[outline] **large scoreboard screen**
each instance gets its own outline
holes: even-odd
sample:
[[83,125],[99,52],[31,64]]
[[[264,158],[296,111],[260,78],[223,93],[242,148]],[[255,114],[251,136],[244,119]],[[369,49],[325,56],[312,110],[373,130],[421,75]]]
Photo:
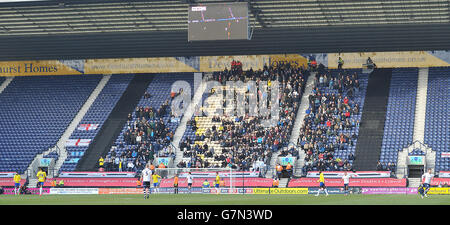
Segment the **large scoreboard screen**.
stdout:
[[248,13],[248,3],[244,2],[237,2],[233,3],[216,3],[204,4],[190,5],[188,13],[188,41],[217,40],[240,40],[249,38]]

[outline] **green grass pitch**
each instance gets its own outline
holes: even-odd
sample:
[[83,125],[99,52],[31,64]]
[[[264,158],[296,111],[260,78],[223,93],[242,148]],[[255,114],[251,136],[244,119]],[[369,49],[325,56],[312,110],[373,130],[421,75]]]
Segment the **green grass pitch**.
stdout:
[[45,195],[41,196],[35,195],[22,195],[18,196],[10,195],[0,195],[0,205],[450,205],[450,195],[431,195],[427,198],[421,199],[419,195],[363,195],[359,194],[344,196],[346,195],[321,195],[317,197],[313,195],[259,195],[249,194],[243,195],[235,194],[231,195],[199,194],[152,194],[149,199],[144,199],[142,195]]

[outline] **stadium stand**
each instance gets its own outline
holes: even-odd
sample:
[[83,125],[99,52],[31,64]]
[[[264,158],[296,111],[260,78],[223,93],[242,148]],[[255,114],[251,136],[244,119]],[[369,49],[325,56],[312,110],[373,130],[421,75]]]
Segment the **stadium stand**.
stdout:
[[0,109],[0,128],[0,171],[15,171],[23,173],[36,155],[54,146],[85,101],[101,79],[100,75],[83,76],[71,75],[69,76],[48,76],[16,77],[0,95],[0,101],[3,105]]
[[425,151],[424,153],[421,149],[414,149],[414,150],[408,153],[408,155],[413,156],[421,156],[425,155]]
[[[365,189],[373,193],[388,191],[414,193],[422,182],[422,174],[432,167],[435,178],[430,181],[433,187],[450,184],[450,37],[450,0],[360,1],[320,1],[270,0],[236,1],[198,0],[61,0],[57,1],[0,1],[0,115],[0,186],[11,187],[16,171],[22,176],[22,182],[34,189],[38,183],[36,171],[43,168],[47,171],[46,191],[50,194],[87,193],[107,189],[115,194],[125,190],[140,194],[143,188],[137,179],[146,163],[156,167],[153,172],[161,176],[159,187],[169,191],[173,186],[173,174],[180,178],[178,186],[187,191],[187,171],[195,173],[192,187],[199,191],[206,178],[212,185],[218,170],[227,187],[250,187],[280,187],[279,193],[311,194],[318,189],[319,170],[323,172],[331,194],[342,194],[343,174],[351,173],[350,186],[363,194]],[[247,107],[249,102],[273,97],[274,81],[280,81],[278,102],[267,101],[269,110],[280,105],[280,117],[269,126],[262,123],[270,116],[260,114],[259,107]],[[191,103],[184,115],[174,116],[171,106],[175,98],[187,90],[172,90],[175,81],[186,81],[190,85]],[[77,187],[51,193],[52,181],[65,180],[65,187]],[[253,90],[248,81],[267,85],[270,91]],[[232,87],[225,85],[229,81],[243,81],[242,85]],[[217,87],[203,89],[208,81],[219,83]],[[432,190],[439,194],[450,194],[449,188]],[[238,115],[217,115],[217,110]],[[202,202],[201,198],[193,197],[192,202]],[[249,110],[243,114],[234,108]],[[249,115],[252,109],[258,116]],[[167,168],[159,168],[161,161]],[[195,108],[199,101],[203,107]],[[232,188],[228,193],[240,191]]]
[[[218,168],[231,167],[243,171],[254,170],[263,171],[270,160],[272,153],[281,150],[286,151],[299,104],[309,72],[299,68],[294,68],[287,64],[270,67],[265,66],[263,70],[257,71],[250,70],[244,72],[237,62],[233,62],[231,69],[214,73],[211,80],[216,81],[223,85],[228,81],[241,81],[245,84],[249,80],[260,82],[265,82],[269,85],[276,80],[280,82],[280,119],[276,126],[268,128],[262,126],[261,122],[264,117],[260,116],[251,117],[247,110],[245,115],[237,113],[233,115],[225,114],[232,111],[231,106],[214,97],[213,93],[222,91],[225,97],[230,87],[226,86],[211,89],[204,95],[202,100],[207,102],[206,107],[202,108],[203,112],[197,116],[193,116],[180,143],[180,148],[184,153],[185,158],[177,167],[204,168]],[[245,101],[254,97],[249,91],[249,87],[244,85],[235,89],[236,93],[241,93],[244,97]],[[213,113],[216,109],[223,110],[225,115],[219,116]],[[238,104],[242,104],[236,96],[233,101]]]
[[[86,139],[93,140],[98,133],[98,132],[127,87],[134,75],[112,75],[110,79],[92,105],[76,129],[70,137],[71,140]],[[67,146],[68,156],[61,168],[60,171],[72,171],[75,169],[79,159],[83,156],[84,152],[88,149],[88,146]],[[45,156],[47,157],[57,157],[57,154],[53,153],[50,155]]]
[[342,70],[318,71],[315,78],[315,85],[309,99],[309,107],[302,126],[298,143],[302,150],[306,152],[305,163],[301,173],[305,174],[312,170],[352,170],[353,156],[355,152],[355,147],[358,136],[359,127],[368,79],[367,74],[362,74],[361,68],[353,70]]
[[[155,77],[148,87],[146,92],[141,98],[134,112],[128,115],[127,122],[105,159],[105,168],[109,171],[118,171],[120,162],[122,162],[123,170],[141,171],[147,162],[153,162],[155,156],[166,156],[174,157],[175,151],[170,145],[175,131],[179,124],[179,118],[174,118],[171,113],[170,105],[173,99],[178,93],[171,93],[172,84],[176,81],[180,80],[187,81],[191,86],[191,90],[193,90],[193,80],[194,78],[192,73],[181,73],[177,74],[163,74],[155,75]],[[133,166],[128,168],[129,161]]]
[[450,171],[450,157],[442,157],[442,153],[450,152],[450,107],[449,109],[450,102],[450,68],[446,67],[437,67],[435,68],[429,68],[428,87],[426,113],[424,142],[436,152],[436,160],[435,171]]

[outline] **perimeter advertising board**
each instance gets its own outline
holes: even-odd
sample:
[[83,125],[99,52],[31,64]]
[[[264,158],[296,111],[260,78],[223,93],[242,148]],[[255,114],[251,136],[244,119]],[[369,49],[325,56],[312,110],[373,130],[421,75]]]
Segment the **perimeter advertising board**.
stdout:
[[0,76],[25,76],[48,75],[73,75],[106,74],[165,73],[194,72],[212,72],[230,69],[232,60],[239,61],[242,63],[243,70],[261,70],[266,65],[271,65],[275,67],[282,63],[289,63],[295,68],[306,65],[306,58],[298,54],[280,54],[276,55],[252,55],[220,56],[166,57],[140,58],[93,59],[69,60],[51,60],[29,61],[8,61],[0,62]]
[[253,193],[256,194],[308,194],[308,188],[253,188]]
[[450,194],[450,191],[448,187],[444,188],[440,188],[436,187],[434,188],[430,188],[427,194],[442,195],[446,195]]
[[[14,178],[0,178],[0,187],[13,187],[15,183],[13,179]],[[26,181],[26,179],[21,179],[20,183],[21,183],[22,186]]]
[[0,76],[22,76],[45,75],[78,75],[83,74],[83,71],[78,70],[78,68],[74,66],[69,66],[75,64],[71,63],[65,64],[63,60],[41,60],[39,61],[8,61],[0,62]]
[[308,58],[314,58],[318,64],[322,64],[326,67],[333,69],[337,68],[337,61],[340,56],[344,61],[343,69],[350,68],[361,68],[369,56],[379,68],[425,67],[441,67],[450,66],[450,52],[444,51],[404,51],[402,52],[374,52],[352,53],[331,53],[309,54],[281,54],[259,55],[212,56],[172,57],[121,58],[97,59],[55,60],[0,61],[0,76],[20,76],[53,75],[78,75],[101,74],[169,73],[194,72],[212,72],[225,70],[225,68],[230,69],[232,60],[239,61],[242,63],[243,70],[260,70],[269,65],[275,67],[283,63],[289,63],[293,68],[306,67]]
[[[28,190],[30,194],[34,195],[38,195],[40,191],[40,188],[27,188],[27,190]],[[14,188],[4,188],[4,194],[7,195],[12,195],[16,194],[14,192]],[[43,188],[42,191],[43,194],[48,194],[50,193],[50,189],[48,188]]]
[[[351,187],[406,187],[406,179],[384,178],[351,178],[349,185]],[[318,187],[317,178],[301,178],[297,179],[293,179],[289,182],[288,187]],[[325,178],[325,182],[327,187],[343,187],[344,184],[342,179]]]
[[[344,194],[346,193],[344,189],[342,188],[327,188],[328,195],[329,194]],[[349,191],[349,194],[359,194],[361,193],[361,189],[359,188],[351,188],[347,191]],[[319,190],[319,188],[308,188],[308,194],[317,194]],[[320,194],[325,194],[323,190]]]
[[408,188],[404,187],[406,188],[362,188],[361,193],[364,194],[418,194],[418,192],[417,188]]
[[450,66],[448,57],[449,53],[444,51],[405,51],[401,52],[375,52],[353,53],[328,53],[328,68],[336,69],[338,65],[338,58],[340,57],[344,60],[344,64],[343,68],[361,68],[363,63],[364,65],[369,57],[371,58],[378,68],[390,68],[413,67],[435,67]]
[[50,190],[49,194],[87,194],[99,194],[99,189],[97,188],[50,188]]

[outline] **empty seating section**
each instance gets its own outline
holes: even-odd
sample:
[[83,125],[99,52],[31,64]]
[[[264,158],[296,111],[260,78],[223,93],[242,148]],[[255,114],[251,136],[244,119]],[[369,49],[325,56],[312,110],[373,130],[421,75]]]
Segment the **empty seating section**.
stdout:
[[361,69],[347,69],[339,70],[321,71],[317,73],[313,93],[309,93],[309,107],[301,128],[298,145],[301,146],[301,151],[305,151],[306,155],[305,160],[305,165],[302,169],[303,175],[312,170],[351,170],[353,162],[351,155],[355,155],[356,142],[358,136],[368,82],[368,74],[363,74]]
[[[133,162],[134,169],[143,169],[144,165],[156,156],[158,153],[165,156],[174,156],[176,149],[167,148],[173,139],[173,135],[180,122],[181,118],[174,118],[171,114],[171,107],[170,105],[172,101],[171,92],[172,85],[177,81],[185,81],[189,83],[191,88],[191,98],[194,92],[194,78],[193,73],[176,73],[172,74],[160,74],[154,75],[154,77],[138,104],[135,111],[129,115],[129,118],[115,142],[111,150],[107,155],[105,162],[112,166],[115,159],[121,160],[124,167],[124,171],[129,161]],[[157,112],[164,107],[165,109],[161,114]],[[108,169],[115,170],[119,169],[113,166]],[[140,140],[135,140],[138,135]],[[149,111],[153,112],[151,117]]]
[[384,132],[381,150],[380,162],[385,166],[389,163],[393,163],[397,164],[398,152],[412,144],[413,138],[415,114],[418,79],[418,68],[397,68],[392,70],[392,77],[390,87],[389,96],[386,114],[386,118],[384,128]]
[[424,142],[436,152],[436,163],[435,168],[436,172],[441,171],[450,171],[450,158],[441,156],[441,152],[450,152],[450,67],[438,67],[436,68],[429,68],[428,86],[425,128],[425,133]]
[[[99,131],[118,101],[121,97],[123,93],[127,88],[134,75],[111,75],[111,77],[89,109],[73,133],[71,134],[70,139],[89,139],[93,140]],[[66,148],[68,154],[66,159],[60,170],[61,171],[73,171],[75,168],[79,159],[83,156],[84,152],[88,149],[88,146],[77,146],[69,147]],[[96,129],[91,129],[97,125]]]
[[[207,167],[220,168],[229,166],[243,170],[247,170],[263,163],[269,165],[272,153],[287,147],[301,97],[309,72],[289,67],[285,65],[280,68],[265,68],[259,71],[243,71],[239,68],[214,73],[210,80],[219,81],[222,86],[206,90],[202,97],[203,106],[194,115],[188,123],[186,130],[180,143],[180,148],[183,152],[183,160],[176,166],[181,167]],[[251,102],[251,99],[263,96],[259,89],[255,96],[250,90],[248,81],[255,81],[258,79],[273,89],[275,81],[279,81],[280,110],[278,122],[272,126],[266,127],[262,126],[262,115],[249,116],[249,110],[258,109],[253,106],[240,113],[232,110]],[[241,80],[244,84],[233,87],[226,85],[226,81],[236,81]],[[223,99],[213,94],[223,92]],[[232,99],[233,104],[229,104],[225,99]],[[217,110],[222,111],[224,115],[216,114]],[[227,96],[230,90],[233,97]],[[245,96],[241,100],[239,96]],[[256,83],[257,88],[260,83]]]
[[85,76],[71,75],[69,76],[43,76],[15,77],[5,90],[0,95],[0,166],[0,171],[16,171],[22,174],[32,161],[36,155],[42,153],[55,145],[68,126],[97,85],[101,78],[101,75],[93,75]]

